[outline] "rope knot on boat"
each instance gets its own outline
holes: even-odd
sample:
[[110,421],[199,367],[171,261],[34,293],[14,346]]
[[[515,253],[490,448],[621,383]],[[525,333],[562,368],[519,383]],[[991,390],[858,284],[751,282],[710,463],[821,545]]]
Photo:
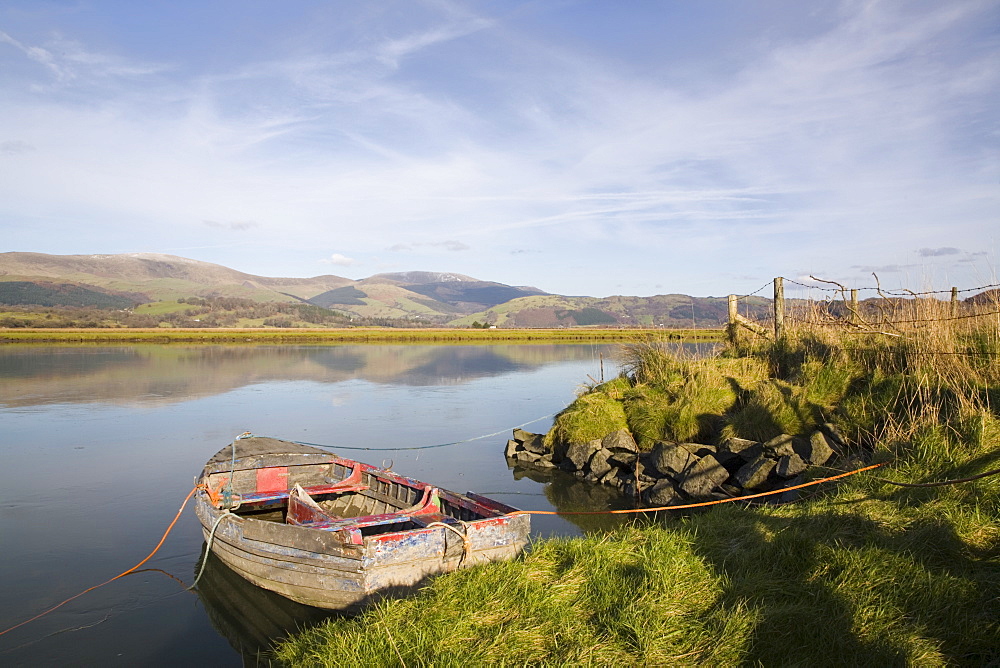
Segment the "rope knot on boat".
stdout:
[[[468,525],[464,522],[457,520],[458,523],[463,527],[463,531],[459,531],[455,526],[442,522],[433,522],[426,525],[426,528],[440,526],[450,530],[457,534],[463,540],[463,554],[458,564],[463,564],[467,558],[471,550],[471,543],[468,537]],[[443,558],[446,556],[446,549]]]

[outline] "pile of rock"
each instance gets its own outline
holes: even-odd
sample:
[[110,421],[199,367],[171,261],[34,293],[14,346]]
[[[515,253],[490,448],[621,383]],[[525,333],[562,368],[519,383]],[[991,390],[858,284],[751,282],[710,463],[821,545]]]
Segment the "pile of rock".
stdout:
[[[559,444],[550,449],[544,443],[544,436],[516,429],[508,442],[505,455],[512,463],[540,468],[561,468],[589,482],[614,486],[627,496],[639,498],[650,506],[676,505],[692,500],[725,498],[795,486],[802,481],[801,475],[809,466],[826,464],[835,454],[842,454],[847,444],[834,425],[825,424],[809,435],[780,435],[765,442],[729,438],[717,446],[693,443],[658,442],[650,452],[641,452],[630,433],[623,429],[586,443]],[[794,498],[791,492],[780,495],[784,501]]]

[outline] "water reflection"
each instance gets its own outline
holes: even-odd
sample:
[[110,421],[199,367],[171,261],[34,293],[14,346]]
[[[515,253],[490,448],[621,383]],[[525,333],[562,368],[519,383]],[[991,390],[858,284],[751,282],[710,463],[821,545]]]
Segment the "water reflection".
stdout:
[[502,375],[569,360],[585,360],[597,357],[597,345],[518,345],[464,346],[460,345],[226,346],[145,345],[113,347],[53,346],[0,348],[0,405],[15,407],[52,403],[126,402],[162,403],[220,394],[242,386],[276,380],[305,380],[331,383],[357,379],[375,383],[409,386],[459,385],[478,378]]
[[244,666],[272,666],[272,650],[277,643],[299,630],[314,626],[329,618],[336,616],[333,612],[303,605],[250,583],[226,566],[214,554],[210,554],[196,591],[205,608],[213,628],[224,637],[242,658]]
[[[567,472],[557,469],[543,469],[520,465],[511,465],[508,459],[508,465],[511,469],[515,480],[526,478],[544,485],[543,491],[547,499],[555,509],[561,513],[588,512],[624,509],[635,507],[631,500],[625,497],[616,489],[610,486],[586,482]],[[612,529],[632,521],[632,516],[625,514],[620,515],[584,514],[578,515],[566,514],[560,516],[585,532],[603,531]]]

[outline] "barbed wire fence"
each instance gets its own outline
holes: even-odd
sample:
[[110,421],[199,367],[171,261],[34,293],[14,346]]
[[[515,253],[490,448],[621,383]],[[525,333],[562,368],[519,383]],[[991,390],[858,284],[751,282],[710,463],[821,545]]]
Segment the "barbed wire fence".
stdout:
[[[995,329],[1000,337],[1000,282],[961,289],[918,291],[904,289],[890,290],[883,287],[874,274],[875,285],[867,287],[850,287],[834,281],[812,276],[809,283],[778,277],[750,293],[742,295],[729,295],[728,333],[731,341],[735,342],[745,333],[776,340],[786,336],[788,328],[835,329],[848,334],[885,336],[903,339],[946,326],[952,329],[989,327]],[[996,351],[971,351],[939,350],[940,354],[996,355]],[[786,284],[793,296],[786,298]]]

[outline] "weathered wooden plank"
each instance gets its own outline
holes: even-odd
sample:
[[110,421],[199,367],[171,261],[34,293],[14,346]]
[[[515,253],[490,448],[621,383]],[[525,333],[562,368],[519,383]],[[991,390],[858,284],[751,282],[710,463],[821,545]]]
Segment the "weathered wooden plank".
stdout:
[[246,520],[243,524],[243,535],[248,539],[255,540],[265,543],[319,553],[329,553],[349,555],[354,549],[343,542],[342,538],[335,532],[317,531],[302,527],[277,523]]
[[239,572],[252,574],[256,577],[298,586],[308,586],[314,588],[330,588],[353,590],[363,588],[364,573],[360,571],[344,571],[334,568],[323,568],[263,557],[254,554],[254,559],[247,559],[245,551],[239,546],[234,546],[225,541],[219,541],[218,545],[213,545],[213,551],[224,561],[237,565]]
[[[366,568],[372,568],[389,565],[401,565],[421,560],[434,555],[440,558],[457,548],[460,553],[464,546],[462,539],[455,531],[441,527],[431,527],[423,529],[366,537],[363,562]],[[518,552],[526,544],[530,526],[530,517],[521,516],[490,518],[456,527],[459,532],[466,535],[472,552],[511,546]]]
[[261,495],[272,493],[286,492],[297,484],[306,487],[327,485],[332,486],[341,481],[330,477],[331,463],[283,466],[275,465],[256,468],[237,468],[232,472],[228,467],[222,471],[213,473],[208,476],[208,484],[211,489],[218,490],[228,486],[229,478],[233,477],[233,490],[242,496]]
[[247,539],[241,536],[239,532],[217,531],[213,544],[217,541],[226,543],[246,552],[249,558],[271,559],[293,563],[298,565],[319,568],[333,568],[346,572],[360,572],[363,568],[362,560],[355,558],[352,554],[347,556],[334,554],[327,552],[320,553],[279,547],[266,543]]
[[480,506],[484,506],[501,514],[506,514],[516,512],[516,508],[490,498],[472,492],[468,492],[465,497]]
[[523,545],[510,544],[512,545],[504,545],[489,549],[481,549],[473,551],[463,563],[463,567],[473,565],[479,563],[487,563],[501,559],[505,559],[514,558],[523,551]]
[[285,455],[273,454],[249,457],[240,455],[239,450],[234,470],[233,463],[228,457],[220,461],[211,463],[206,466],[205,472],[210,474],[227,473],[232,470],[238,471],[277,466],[285,464],[290,466],[319,465],[335,463],[339,458],[331,454],[305,453]]
[[366,587],[371,592],[385,587],[406,586],[416,584],[426,577],[449,572],[479,564],[516,557],[521,551],[520,547],[510,545],[484,550],[476,551],[464,556],[460,550],[446,558],[428,557],[403,564],[390,564],[370,567],[365,571]]
[[[283,456],[290,455],[322,456],[337,457],[333,453],[325,451],[313,446],[309,446],[289,441],[267,437],[252,437],[234,440],[237,459],[273,455]],[[207,464],[230,463],[233,455],[232,444],[225,446],[209,459]]]
[[420,561],[432,556],[440,559],[444,557],[447,551],[449,538],[447,534],[451,534],[451,541],[462,546],[462,539],[451,531],[442,527],[431,527],[422,529],[368,537],[365,542],[366,548],[363,564],[367,568],[388,564],[402,567],[412,562]]
[[296,484],[306,487],[323,484],[335,484],[339,479],[331,475],[331,469],[334,464],[326,464],[324,465],[315,465],[293,466],[289,467],[288,482],[287,489],[291,489]]
[[308,584],[294,584],[271,578],[267,573],[260,574],[239,569],[237,565],[230,563],[227,554],[221,552],[219,556],[222,561],[235,570],[243,577],[255,585],[265,588],[307,605],[318,607],[334,609],[343,608],[353,605],[363,600],[368,596],[369,592],[362,587],[352,588],[347,587],[325,588],[312,586]]
[[467,524],[468,529],[467,535],[473,549],[482,549],[511,544],[526,544],[528,534],[530,530],[530,517],[526,515],[517,515],[484,519]]
[[[308,552],[360,560],[362,553],[361,547],[345,543],[336,533],[311,530],[301,527],[257,520],[237,517],[224,519],[215,531],[231,538],[238,534],[242,538],[266,544],[296,549]],[[221,513],[210,506],[200,496],[196,501],[196,510],[207,532]]]
[[[387,507],[399,510],[414,504],[401,502],[400,499],[378,489],[374,485],[370,485],[369,489],[359,492],[359,495],[363,496],[371,500],[373,507],[380,507],[376,504],[381,503],[383,508]],[[423,492],[422,489],[419,491],[421,496]],[[383,513],[389,511],[383,510]],[[375,479],[373,475],[371,479]]]
[[389,568],[374,568],[365,572],[366,588],[370,591],[387,588],[412,586],[430,576],[456,571],[460,566],[461,556],[456,556],[447,560],[427,558],[423,560],[410,562]]

